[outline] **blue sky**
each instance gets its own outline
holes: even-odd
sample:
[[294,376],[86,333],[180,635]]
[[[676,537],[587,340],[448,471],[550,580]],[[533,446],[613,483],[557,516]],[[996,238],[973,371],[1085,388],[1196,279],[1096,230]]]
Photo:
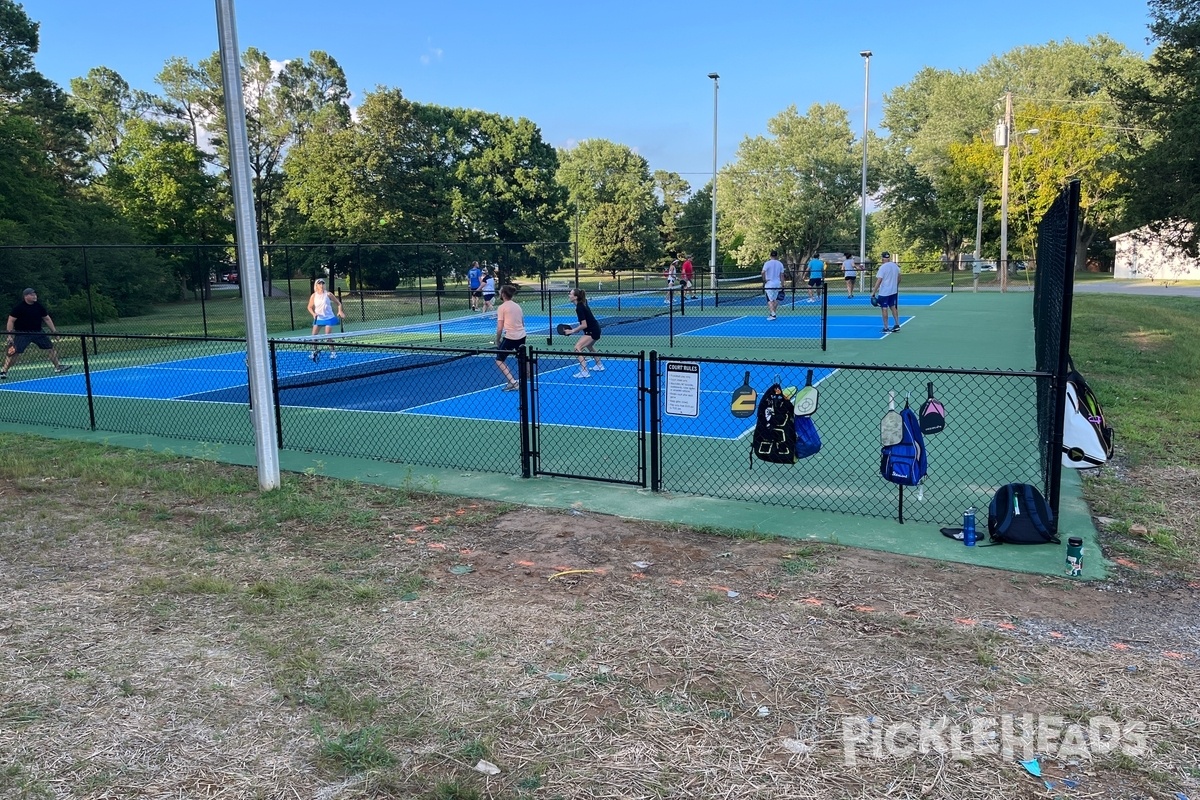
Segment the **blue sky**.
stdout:
[[[708,72],[720,73],[718,161],[730,162],[744,137],[764,134],[767,120],[793,103],[803,111],[814,103],[837,103],[848,110],[853,131],[862,132],[864,76],[862,49],[871,49],[869,124],[879,122],[885,93],[910,81],[922,67],[972,71],[993,56],[1016,47],[1106,34],[1138,52],[1148,53],[1148,9],[1140,0],[1013,0],[972,3],[949,0],[837,2],[802,0],[739,3],[704,0],[670,3],[647,0],[559,3],[536,0],[445,0],[417,3],[406,0],[236,0],[239,47],[256,46],[278,61],[324,49],[340,62],[356,98],[379,85],[398,88],[411,100],[471,108],[534,120],[549,143],[561,147],[588,138],[606,138],[635,148],[655,168],[678,172],[699,188],[712,171],[713,89]],[[215,0],[24,0],[25,11],[42,26],[37,69],[64,87],[96,65],[114,69],[135,87],[157,92],[154,78],[168,57],[183,56],[195,62],[217,49]]]

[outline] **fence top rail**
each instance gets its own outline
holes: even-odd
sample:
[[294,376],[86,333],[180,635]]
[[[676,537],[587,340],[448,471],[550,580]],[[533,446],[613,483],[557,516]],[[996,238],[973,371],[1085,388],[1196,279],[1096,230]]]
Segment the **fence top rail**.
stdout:
[[739,365],[743,364],[803,369],[816,369],[861,370],[892,372],[918,372],[930,374],[1018,377],[1039,378],[1056,378],[1055,374],[1047,371],[968,368],[951,368],[904,365],[859,364],[836,362],[791,362],[757,359],[737,359],[670,354],[651,351],[659,361],[681,361],[703,363],[719,363]]

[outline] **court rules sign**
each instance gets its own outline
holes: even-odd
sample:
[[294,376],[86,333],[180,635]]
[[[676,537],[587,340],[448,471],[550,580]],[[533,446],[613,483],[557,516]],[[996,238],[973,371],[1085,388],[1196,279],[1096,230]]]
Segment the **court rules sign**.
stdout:
[[670,361],[666,365],[666,392],[665,413],[674,416],[699,417],[699,363]]

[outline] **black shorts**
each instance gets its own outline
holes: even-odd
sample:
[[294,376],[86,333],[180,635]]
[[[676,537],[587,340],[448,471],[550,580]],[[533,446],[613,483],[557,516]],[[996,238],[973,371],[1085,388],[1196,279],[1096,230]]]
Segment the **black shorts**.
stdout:
[[519,340],[512,340],[505,337],[501,340],[495,360],[498,362],[506,362],[509,352],[515,352],[526,343],[526,337]]
[[43,350],[52,350],[54,346],[48,336],[42,333],[22,333],[18,332],[13,334],[14,338],[13,345],[15,354],[22,354],[30,344],[34,344]]
[[478,298],[482,296],[482,289],[471,289],[471,296]]
[[823,278],[809,278],[808,283],[809,287],[814,288],[820,288],[823,284]]

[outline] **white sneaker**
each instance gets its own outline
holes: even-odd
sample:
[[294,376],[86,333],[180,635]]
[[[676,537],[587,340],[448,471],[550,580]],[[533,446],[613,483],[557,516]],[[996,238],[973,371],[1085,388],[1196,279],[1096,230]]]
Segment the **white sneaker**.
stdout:
[[579,379],[584,379],[590,377],[590,373],[586,370],[581,369],[581,370],[574,374],[573,377]]
[[337,354],[333,351],[331,351],[329,355],[330,360],[331,359],[336,359]]
[[773,315],[768,315],[767,320],[770,321],[774,321],[777,319],[776,315],[771,314]]
[[592,371],[600,372],[605,371],[605,367],[599,363],[595,363],[592,368]]

